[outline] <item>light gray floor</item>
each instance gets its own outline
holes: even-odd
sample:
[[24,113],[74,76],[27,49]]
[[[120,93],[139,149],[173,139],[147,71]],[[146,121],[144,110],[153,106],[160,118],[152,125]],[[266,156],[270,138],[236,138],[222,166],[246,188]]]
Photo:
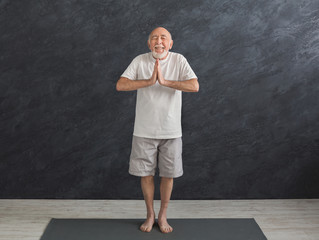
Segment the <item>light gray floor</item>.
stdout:
[[[291,199],[289,200],[179,200],[171,200],[168,212],[168,218],[254,218],[269,240],[319,240],[319,199]],[[143,200],[12,200],[9,199],[5,200],[0,200],[0,240],[38,240],[41,236],[46,226],[51,218],[126,218],[130,219],[143,218],[146,216],[145,209],[145,204]],[[160,201],[156,199],[155,204],[155,209],[156,213],[159,211]]]

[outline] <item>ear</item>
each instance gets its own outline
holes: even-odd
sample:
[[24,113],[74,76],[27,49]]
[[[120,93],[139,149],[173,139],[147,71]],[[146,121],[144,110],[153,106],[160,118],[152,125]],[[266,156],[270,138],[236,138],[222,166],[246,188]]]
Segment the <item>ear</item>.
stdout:
[[173,44],[173,40],[171,40],[170,46],[170,50],[172,48]]
[[149,49],[151,50],[150,45],[150,41],[148,39],[147,44]]

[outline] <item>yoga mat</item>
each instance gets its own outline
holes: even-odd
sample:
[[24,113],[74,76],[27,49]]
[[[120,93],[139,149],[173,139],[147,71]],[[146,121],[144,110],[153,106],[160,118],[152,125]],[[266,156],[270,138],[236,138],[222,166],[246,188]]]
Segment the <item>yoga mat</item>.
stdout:
[[253,218],[239,219],[211,219],[168,219],[169,224],[174,228],[173,232],[165,234],[161,232],[157,224],[154,225],[152,231],[148,234],[138,229],[145,219],[55,219],[51,219],[40,240],[118,240],[171,240],[210,240],[214,239],[219,240],[263,240],[267,239]]

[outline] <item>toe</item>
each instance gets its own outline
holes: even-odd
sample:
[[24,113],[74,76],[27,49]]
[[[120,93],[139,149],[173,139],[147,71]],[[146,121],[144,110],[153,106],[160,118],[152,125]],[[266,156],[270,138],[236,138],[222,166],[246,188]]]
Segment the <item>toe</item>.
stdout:
[[145,226],[141,226],[140,229],[141,231],[145,232],[146,231],[146,227]]

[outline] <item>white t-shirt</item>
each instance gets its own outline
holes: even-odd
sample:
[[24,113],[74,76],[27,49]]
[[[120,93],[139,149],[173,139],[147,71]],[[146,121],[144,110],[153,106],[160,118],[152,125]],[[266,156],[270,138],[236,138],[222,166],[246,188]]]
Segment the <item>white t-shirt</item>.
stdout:
[[[169,87],[165,87],[161,85],[157,81],[154,85],[138,89],[137,92],[136,111],[134,129],[133,135],[140,137],[159,139],[164,139],[177,138],[182,136],[181,119],[182,92]],[[186,59],[183,55],[173,52],[169,52],[167,57],[163,60],[159,61],[164,79],[178,81],[188,80],[197,77],[191,68]],[[151,52],[139,55],[135,58],[121,76],[133,80],[145,80],[151,78],[154,68],[155,60],[153,57]]]

